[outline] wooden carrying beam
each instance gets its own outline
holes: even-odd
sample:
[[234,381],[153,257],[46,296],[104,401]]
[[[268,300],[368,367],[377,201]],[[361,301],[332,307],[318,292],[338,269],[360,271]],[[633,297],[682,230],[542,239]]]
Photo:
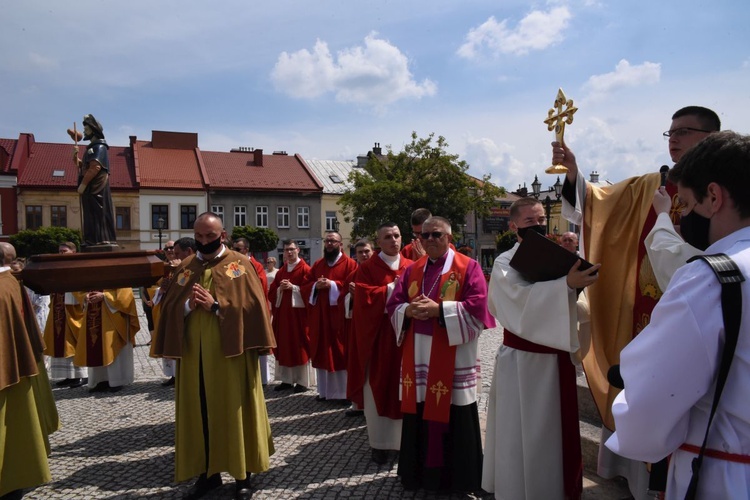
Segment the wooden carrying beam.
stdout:
[[157,255],[159,251],[148,251],[116,252],[101,252],[66,254],[43,254],[30,257],[21,274],[23,284],[35,292],[42,294],[111,289],[129,287],[151,286],[165,274],[165,264]]

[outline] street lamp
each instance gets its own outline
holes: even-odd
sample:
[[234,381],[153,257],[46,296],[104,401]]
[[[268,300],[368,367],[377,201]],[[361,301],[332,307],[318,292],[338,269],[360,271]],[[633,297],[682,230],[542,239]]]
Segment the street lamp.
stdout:
[[161,217],[160,216],[157,220],[158,235],[159,241],[159,249],[161,252],[162,248],[162,232],[164,228],[165,224],[165,220]]
[[531,184],[533,193],[532,193],[535,198],[538,199],[540,194],[541,182],[539,181],[537,176],[535,174],[535,178],[534,180]]

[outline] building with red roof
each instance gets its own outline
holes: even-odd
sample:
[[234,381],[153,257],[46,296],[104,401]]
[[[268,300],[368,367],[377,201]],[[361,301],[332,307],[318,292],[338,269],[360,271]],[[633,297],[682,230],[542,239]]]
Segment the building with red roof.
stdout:
[[6,241],[8,236],[16,233],[18,229],[17,212],[17,198],[16,194],[17,178],[17,170],[11,167],[13,155],[17,144],[17,140],[0,138],[0,240]]
[[208,191],[210,210],[222,216],[228,235],[237,226],[246,225],[269,228],[279,235],[278,257],[282,254],[281,240],[290,239],[297,241],[301,256],[311,262],[322,256],[320,207],[323,187],[310,170],[300,155],[290,155],[281,151],[265,155],[262,149],[237,148],[228,153],[203,151],[202,156],[208,176]]

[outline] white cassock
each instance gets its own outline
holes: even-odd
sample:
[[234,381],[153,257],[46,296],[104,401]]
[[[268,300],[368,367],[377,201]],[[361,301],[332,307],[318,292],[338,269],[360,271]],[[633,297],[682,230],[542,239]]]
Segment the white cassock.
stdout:
[[[678,269],[667,290],[654,310],[650,324],[621,352],[621,372],[626,387],[616,398],[612,406],[617,430],[605,445],[618,454],[642,461],[655,461],[671,453],[667,490],[667,499],[683,499],[691,476],[691,461],[697,455],[677,448],[685,443],[700,447],[705,433],[715,388],[715,382],[723,344],[724,330],[720,297],[721,288],[712,270],[703,262],[693,262]],[[750,372],[750,280],[742,284],[742,320],[734,359],[712,424],[707,448],[741,456],[750,461],[750,405],[748,399]],[[697,499],[749,498],[750,494],[750,465],[720,458],[705,457],[703,461]],[[746,227],[724,238],[708,248],[705,254],[726,253],[737,263],[746,278],[750,277],[750,227]]]
[[[558,362],[557,355],[526,352],[503,345],[498,349],[488,407],[482,482],[482,489],[495,493],[496,499],[564,499],[562,438]],[[524,340],[573,354],[579,350],[576,291],[569,289],[565,277],[550,281],[534,283],[528,282],[508,264],[519,247],[518,242],[513,248],[496,258],[490,280],[488,306],[491,313],[505,328]]]

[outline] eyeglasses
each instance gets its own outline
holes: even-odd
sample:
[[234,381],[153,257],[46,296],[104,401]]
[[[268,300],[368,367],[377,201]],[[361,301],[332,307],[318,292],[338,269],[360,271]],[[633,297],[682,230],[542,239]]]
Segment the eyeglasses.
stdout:
[[712,131],[688,127],[682,127],[664,132],[663,133],[664,138],[676,137],[682,137],[687,135],[691,132],[696,132],[709,133]]
[[165,246],[164,249],[165,250],[167,251],[174,250],[174,246]]
[[275,261],[269,260],[266,261],[267,264],[271,264],[275,263]]
[[434,239],[438,239],[442,238],[443,235],[448,234],[443,232],[438,231],[434,231],[432,232],[424,232],[420,233],[420,237],[425,240],[427,240],[431,237]]
[[340,241],[336,240],[324,240],[324,243],[330,245],[341,243]]

